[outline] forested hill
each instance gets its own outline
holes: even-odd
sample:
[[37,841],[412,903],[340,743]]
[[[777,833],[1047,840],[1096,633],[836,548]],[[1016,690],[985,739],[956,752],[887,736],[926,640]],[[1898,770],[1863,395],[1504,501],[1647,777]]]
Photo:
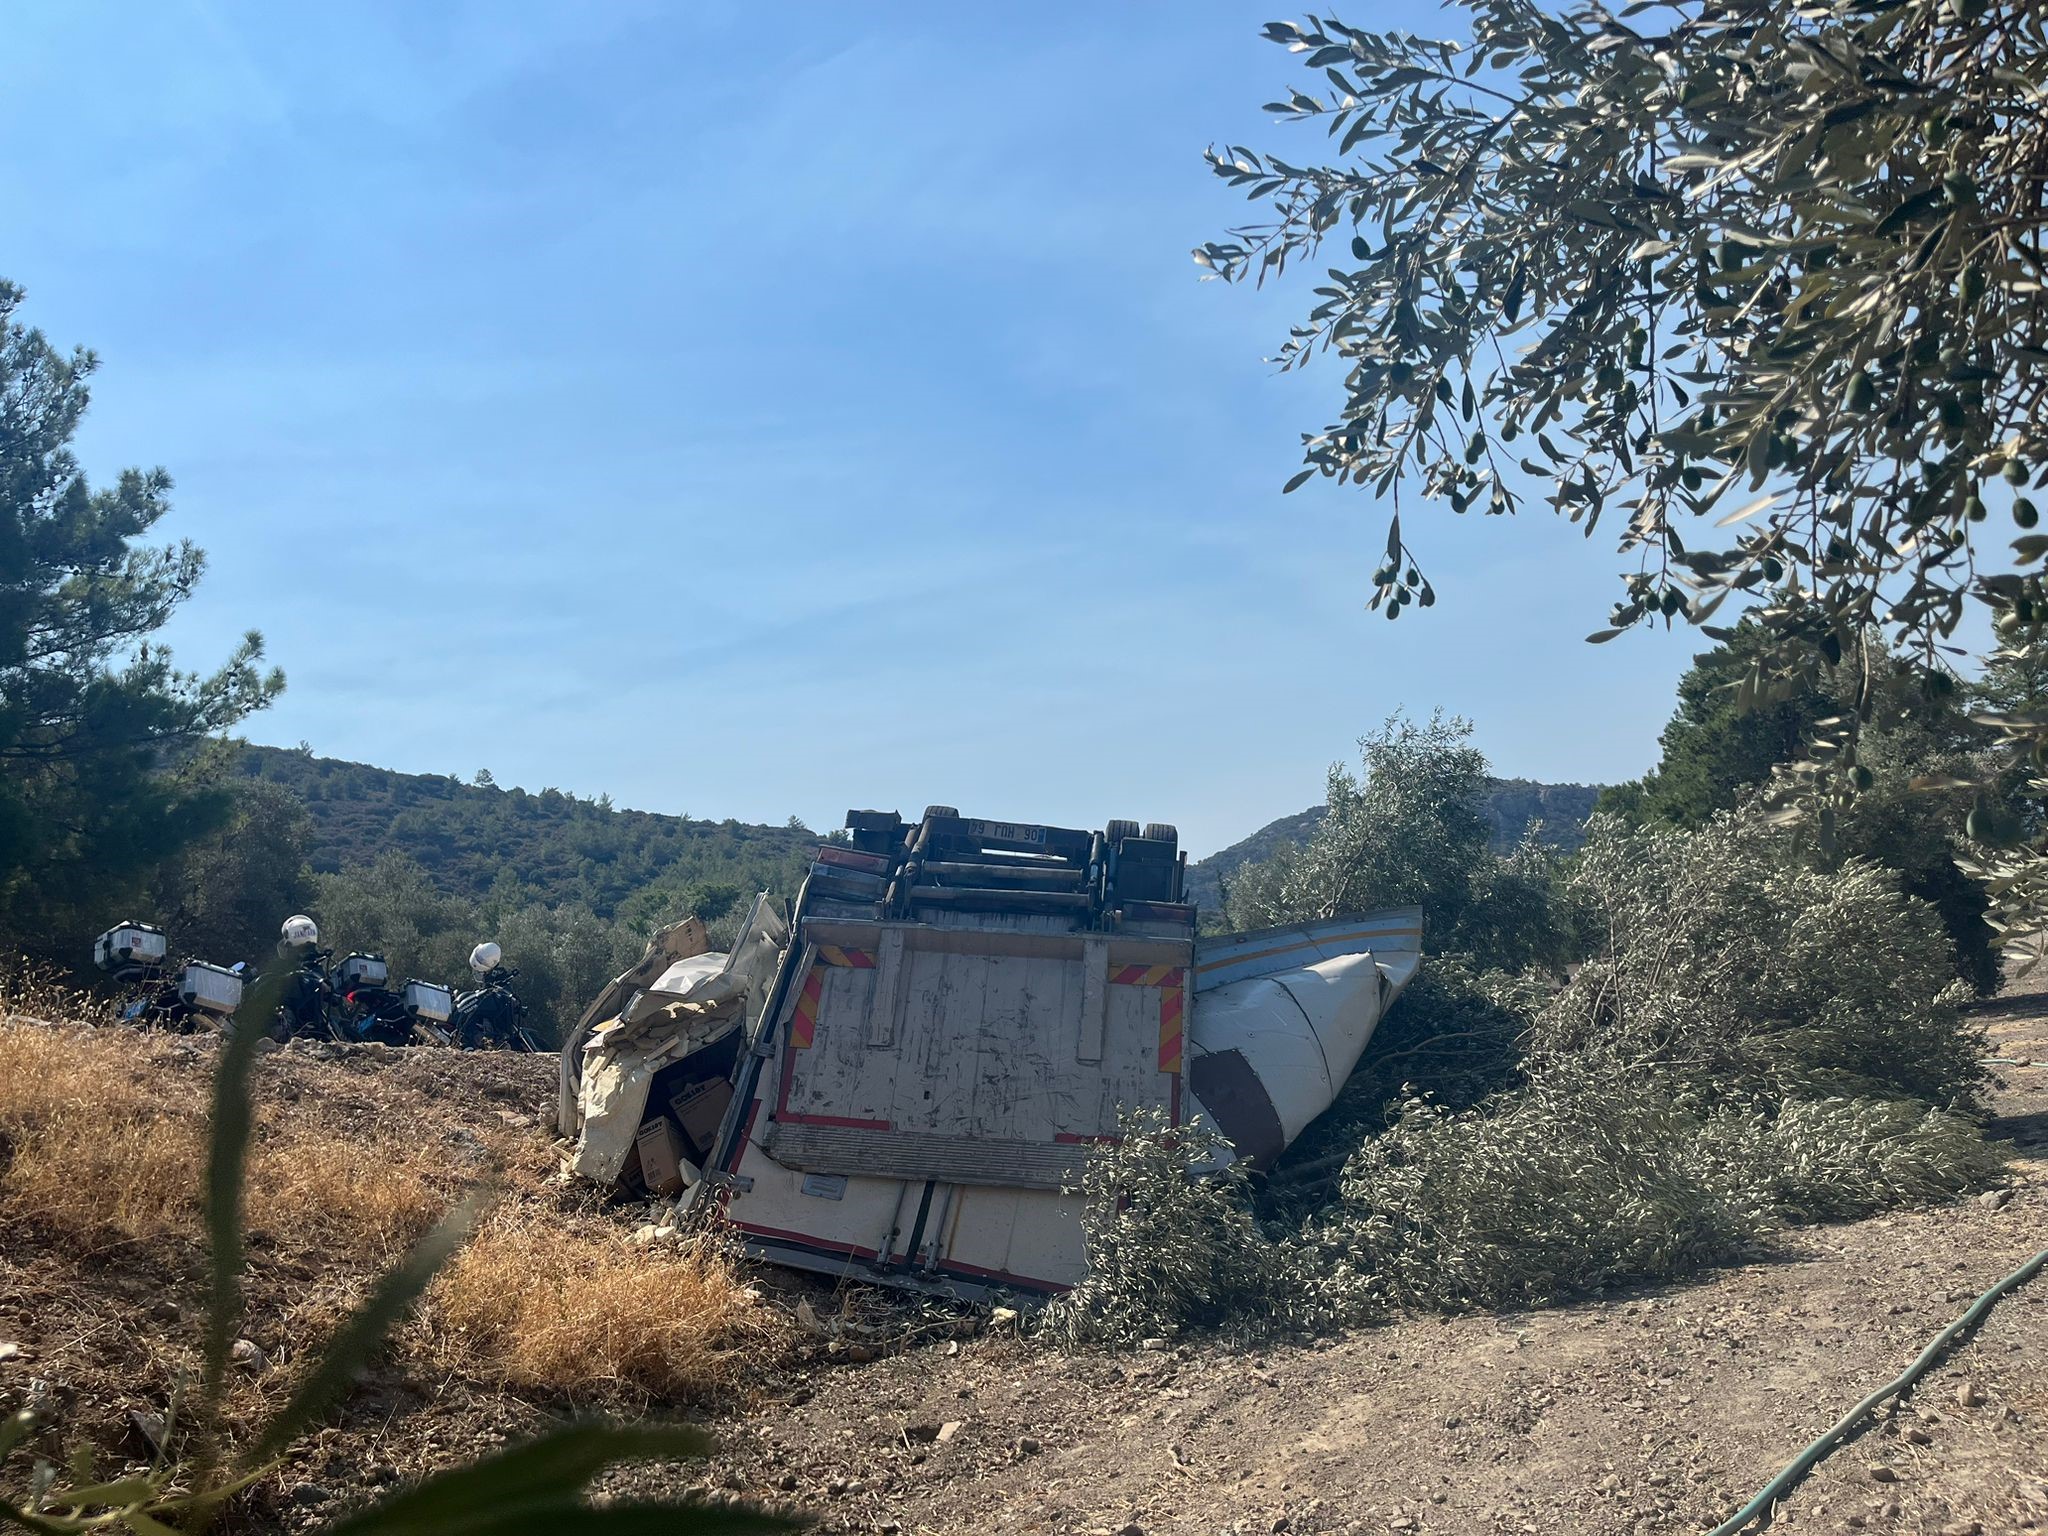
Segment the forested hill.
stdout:
[[[497,886],[516,886],[522,897],[551,906],[576,902],[603,918],[648,915],[639,909],[698,902],[720,909],[745,893],[766,889],[793,895],[818,834],[804,828],[702,820],[613,807],[608,798],[584,799],[549,788],[535,793],[318,757],[302,750],[244,745],[238,765],[243,775],[281,785],[303,801],[311,821],[306,858],[315,872],[333,873],[395,851],[414,859],[442,892],[479,901]],[[1495,779],[1486,803],[1497,850],[1512,848],[1537,821],[1542,842],[1575,849],[1599,791],[1594,787]],[[1323,811],[1317,806],[1274,822],[1190,867],[1190,894],[1207,912],[1220,912],[1220,878],[1312,832]]]
[[550,788],[534,793],[317,757],[304,751],[244,745],[238,766],[245,775],[283,785],[303,801],[312,820],[307,859],[317,873],[373,862],[387,850],[408,854],[448,894],[479,900],[504,880],[549,906],[573,901],[608,919],[645,891],[678,893],[693,885],[745,892],[767,889],[793,894],[818,834],[799,827],[717,822],[614,808],[607,797],[587,800]]
[[[1546,846],[1564,851],[1575,850],[1584,840],[1584,827],[1602,787],[1577,784],[1547,784],[1525,779],[1493,779],[1483,807],[1492,825],[1492,847],[1503,854],[1519,844],[1531,826],[1536,824],[1538,840]],[[1245,865],[1269,858],[1283,845],[1301,842],[1323,818],[1325,807],[1316,806],[1269,823],[1238,842],[1190,865],[1188,880],[1189,897],[1210,914],[1221,913],[1221,881]]]

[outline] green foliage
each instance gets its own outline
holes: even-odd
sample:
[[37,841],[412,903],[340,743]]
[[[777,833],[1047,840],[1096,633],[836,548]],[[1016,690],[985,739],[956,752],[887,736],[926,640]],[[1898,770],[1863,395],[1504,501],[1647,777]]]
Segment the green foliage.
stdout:
[[1850,1220],[1898,1206],[1938,1201],[1992,1181],[2003,1165],[1975,1122],[1909,1099],[1865,1098],[1793,1099],[1775,1113],[1729,1110],[1706,1127],[1714,1151],[1780,1218],[1796,1221]]
[[1550,998],[1549,985],[1476,968],[1463,956],[1429,955],[1397,1004],[1379,1024],[1369,1048],[1329,1110],[1312,1122],[1277,1164],[1260,1193],[1262,1207],[1277,1216],[1299,1217],[1322,1209],[1336,1193],[1331,1171],[1346,1161],[1365,1140],[1386,1130],[1415,1099],[1452,1111],[1468,1108],[1520,1080],[1524,1039],[1533,1017]]
[[163,925],[180,949],[222,964],[269,956],[282,918],[304,907],[311,900],[312,878],[307,861],[311,825],[302,802],[279,785],[236,778],[228,782],[229,810],[224,821],[194,839],[154,873],[152,895],[138,915]]
[[[1394,501],[1372,604],[1391,613],[1434,599],[1412,541],[1414,492],[1459,512],[1514,512],[1532,493],[1591,534],[1603,518],[1634,566],[1597,642],[1653,621],[1707,623],[1733,593],[1769,639],[1738,684],[1734,707],[1766,706],[1759,742],[1787,724],[1772,709],[1881,631],[1928,681],[1953,686],[1949,645],[1971,611],[1991,617],[2003,644],[2026,645],[2048,619],[2038,504],[2048,486],[2048,209],[2037,193],[2048,142],[2048,12],[2023,0],[1847,0],[1761,7],[1742,0],[1651,0],[1618,13],[1588,1],[1452,0],[1466,35],[1440,42],[1315,18],[1266,28],[1311,74],[1268,110],[1328,130],[1335,151],[1323,164],[1297,164],[1234,145],[1210,152],[1214,172],[1273,214],[1194,253],[1213,275],[1261,281],[1312,260],[1320,284],[1279,359],[1291,369],[1326,351],[1341,360],[1342,403],[1287,489],[1320,474]],[[2011,930],[2048,935],[2048,827],[2035,815],[2022,843],[2001,827],[1974,856]],[[1871,701],[1861,697],[1779,797],[1830,841],[1829,819],[1862,791],[1857,739]],[[2000,720],[2009,763],[2048,740],[2048,714],[2033,709]],[[1668,787],[1692,818],[1716,808],[1715,795],[1679,776]]]
[[1858,861],[1828,872],[1799,859],[1786,833],[1749,811],[1720,816],[1697,832],[1627,828],[1610,818],[1597,818],[1571,883],[1606,939],[1605,953],[1581,967],[1532,1031],[1536,1048],[1546,1054],[1599,1054],[1621,1063],[1654,1062],[1721,1090],[1775,1098],[1819,1094],[1872,1094],[1969,1107],[1981,1080],[1981,1040],[1958,1011],[1968,992],[1954,981],[1947,938],[1931,908],[1900,893],[1887,871]]
[[[1337,421],[1307,440],[1307,469],[1385,493],[1408,481],[1457,510],[1513,511],[1530,476],[1574,522],[1619,517],[1621,547],[1648,555],[1613,622],[1709,611],[1716,592],[1769,590],[1792,568],[1806,572],[1823,601],[1775,603],[1773,630],[1840,651],[1862,626],[1888,618],[1926,640],[1955,630],[1965,594],[2009,607],[2021,583],[1967,560],[1978,494],[2048,480],[2039,406],[2048,370],[2037,167],[2048,148],[2048,20],[2031,4],[1858,0],[1796,8],[1654,0],[1619,20],[1598,5],[1460,0],[1470,37],[1440,42],[1314,18],[1265,28],[1312,76],[1269,111],[1329,130],[1336,161],[1304,167],[1233,146],[1209,154],[1217,176],[1274,208],[1272,220],[1196,250],[1196,260],[1223,278],[1267,278],[1351,234],[1281,356],[1291,368],[1323,349],[1344,359],[1344,400]],[[1396,516],[1376,606],[1419,590]],[[1742,486],[1779,492],[1745,517],[1722,515]]]
[[1118,1138],[1087,1159],[1078,1188],[1089,1273],[1076,1287],[1047,1305],[1040,1324],[1050,1336],[1071,1342],[1130,1347],[1150,1337],[1170,1337],[1186,1329],[1239,1325],[1263,1317],[1274,1300],[1280,1251],[1263,1235],[1250,1213],[1247,1175],[1236,1165],[1199,1173],[1229,1144],[1199,1121],[1175,1129],[1159,1110],[1134,1110],[1120,1117]]
[[[230,1345],[240,1328],[243,1233],[241,1202],[251,1114],[250,1089],[261,1032],[249,1030],[227,1037],[216,1077],[206,1195],[210,1266],[204,1370],[190,1407],[174,1397],[160,1449],[144,1471],[104,1480],[95,1473],[90,1447],[81,1443],[66,1459],[66,1470],[38,1459],[27,1476],[25,1497],[0,1497],[0,1527],[53,1536],[112,1530],[136,1536],[196,1536],[217,1523],[240,1493],[279,1470],[293,1444],[343,1395],[470,1230],[472,1211],[465,1207],[422,1239],[408,1258],[382,1278],[303,1369],[285,1403],[243,1446],[230,1446],[223,1387]],[[659,1530],[685,1536],[782,1531],[794,1523],[754,1508],[673,1502],[591,1505],[586,1494],[597,1475],[620,1461],[685,1459],[709,1454],[710,1444],[700,1432],[686,1427],[571,1425],[473,1464],[448,1468],[340,1522],[334,1536],[504,1536],[543,1530],[637,1533]],[[39,1443],[42,1427],[33,1413],[20,1412],[0,1423],[0,1466]],[[273,991],[257,1005],[275,1004]]]
[[243,746],[237,763],[243,775],[284,786],[305,801],[313,822],[309,859],[315,872],[331,874],[396,851],[413,859],[442,894],[480,901],[508,876],[529,901],[550,907],[575,904],[603,918],[622,917],[643,926],[707,893],[737,892],[729,904],[739,906],[763,888],[791,896],[800,882],[818,837],[796,828],[747,825],[614,809],[606,796],[587,800],[549,788],[537,794],[440,776],[407,774],[275,748]]
[[1417,1101],[1388,1132],[1364,1144],[1344,1173],[1342,1203],[1311,1230],[1310,1239],[1325,1249],[1338,1248],[1406,1304],[1450,1308],[1528,1304],[1582,1294],[1615,1284],[1674,1278],[1754,1252],[1774,1222],[1841,1218],[1955,1195],[1984,1182],[1999,1166],[1972,1121],[1922,1104],[1883,1099],[1796,1100],[1777,1108],[1703,1110],[1698,1079],[1661,1068],[1550,1057],[1517,1089],[1460,1115]]
[[384,954],[396,976],[416,976],[453,985],[467,985],[467,957],[475,944],[487,938],[497,941],[520,974],[513,987],[528,1009],[526,1024],[543,1042],[559,1040],[606,983],[641,958],[647,933],[633,924],[601,918],[579,903],[544,906],[515,881],[502,879],[481,901],[442,893],[419,863],[402,852],[387,851],[372,864],[351,866],[336,874],[315,876],[308,910],[320,925],[324,938],[341,952],[359,949]]
[[1469,745],[1470,724],[1438,712],[1423,726],[1397,715],[1360,743],[1364,772],[1356,777],[1340,763],[1329,770],[1327,811],[1304,844],[1284,846],[1266,863],[1243,870],[1226,893],[1232,923],[1246,930],[1392,906],[1421,905],[1427,934],[1442,934],[1453,924],[1468,895],[1471,870],[1486,853],[1490,827],[1478,807],[1486,779],[1485,757]]
[[[1249,1187],[1223,1177],[1176,1193],[1168,1181],[1197,1162],[1129,1143],[1104,1156],[1090,1184],[1090,1252],[1108,1263],[1078,1302],[1078,1336],[1119,1341],[1180,1326],[1289,1330],[1350,1324],[1397,1304],[1447,1308],[1533,1304],[1626,1282],[1673,1278],[1756,1251],[1780,1222],[1843,1219],[1912,1202],[1950,1198],[1989,1179],[1999,1166],[1973,1118],[1983,1051],[1939,916],[1872,862],[1827,863],[1753,805],[1689,829],[1596,816],[1566,879],[1547,859],[1533,875],[1485,851],[1445,924],[1472,947],[1511,953],[1532,932],[1593,953],[1568,979],[1539,963],[1515,977],[1433,949],[1336,1104],[1278,1163],[1254,1207]],[[1279,876],[1295,902],[1315,899],[1300,871],[1373,869],[1371,852],[1337,816]],[[1388,795],[1392,846],[1472,850],[1471,840],[1435,837],[1442,815]],[[1417,776],[1441,795],[1466,796],[1472,766]],[[1427,746],[1433,754],[1462,751],[1455,729]],[[1493,905],[1504,913],[1493,933],[1474,916]],[[1456,889],[1437,874],[1405,891]]]
[[1717,812],[1733,809],[1748,794],[1770,783],[1774,768],[1800,758],[1819,719],[1841,713],[1843,702],[1822,678],[1814,678],[1809,686],[1772,702],[1738,707],[1735,689],[1769,647],[1769,639],[1758,624],[1737,625],[1727,641],[1699,655],[1678,683],[1678,706],[1660,737],[1660,761],[1641,781],[1613,787],[1603,795],[1598,808],[1640,820],[1656,820],[1696,828]]
[[322,937],[339,954],[359,950],[383,954],[395,975],[444,980],[466,975],[469,949],[487,935],[476,931],[477,920],[473,904],[440,892],[417,861],[402,852],[388,851],[371,864],[352,866],[337,874],[317,876],[309,912],[320,926]]
[[[1697,828],[1714,816],[1763,795],[1775,805],[1798,796],[1801,778],[1831,774],[1844,748],[1842,726],[1860,710],[1867,717],[1852,748],[1860,793],[1820,812],[1827,837],[1815,851],[1830,860],[1861,858],[1895,871],[1902,890],[1935,906],[1955,947],[1957,974],[1986,996],[1999,985],[2000,974],[1985,892],[1958,868],[1955,857],[1972,791],[1929,789],[1928,781],[1975,780],[1988,739],[1948,690],[1931,690],[1871,636],[1832,670],[1813,669],[1797,687],[1768,703],[1738,704],[1740,687],[1774,643],[1760,626],[1745,621],[1720,645],[1698,657],[1679,683],[1679,706],[1663,732],[1661,761],[1643,780],[1607,791],[1600,807],[1630,820]],[[2002,808],[2022,815],[2021,800],[2015,785],[1997,797]]]
[[80,930],[94,932],[109,901],[139,895],[150,869],[225,814],[224,802],[212,787],[216,758],[187,750],[265,705],[282,687],[281,673],[261,671],[261,639],[252,632],[215,673],[180,673],[154,637],[194,590],[204,570],[203,555],[188,543],[154,547],[141,543],[168,508],[169,477],[161,471],[123,471],[111,488],[91,489],[69,447],[88,402],[87,381],[97,361],[83,350],[64,355],[16,318],[23,291],[0,280],[0,770],[0,942],[44,959],[69,958]]
[[1324,1245],[1342,1243],[1361,1267],[1380,1277],[1405,1302],[1441,1306],[1498,1305],[1554,1299],[1618,1281],[1675,1277],[1735,1255],[1759,1233],[1761,1213],[1724,1188],[1698,1143],[1697,1124],[1649,1074],[1619,1075],[1566,1061],[1538,1073],[1511,1094],[1460,1115],[1416,1101],[1389,1131],[1365,1143],[1343,1173],[1342,1202],[1315,1233]]
[[1435,954],[1454,951],[1474,956],[1481,966],[1511,969],[1562,962],[1567,935],[1550,895],[1554,857],[1532,840],[1504,858],[1490,852],[1491,824],[1482,807],[1489,780],[1485,756],[1470,745],[1471,725],[1438,712],[1422,725],[1397,715],[1361,742],[1363,775],[1335,764],[1329,773],[1327,810],[1300,844],[1283,844],[1265,862],[1242,867],[1225,890],[1231,924],[1244,930],[1397,906],[1421,906],[1426,946]]

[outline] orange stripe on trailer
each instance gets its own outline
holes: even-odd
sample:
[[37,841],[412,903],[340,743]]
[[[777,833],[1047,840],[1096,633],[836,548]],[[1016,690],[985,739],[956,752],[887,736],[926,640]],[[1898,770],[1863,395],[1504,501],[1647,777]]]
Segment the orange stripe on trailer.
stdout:
[[1158,1058],[1159,1071],[1177,1074],[1182,1070],[1184,1043],[1184,987],[1176,985],[1161,993]]
[[795,1048],[808,1048],[814,1043],[816,1018],[821,990],[821,975],[814,966],[802,986],[791,1021],[788,1043]]
[[875,960],[872,954],[861,949],[822,945],[817,948],[817,957],[822,963],[838,967],[855,968],[874,968]]

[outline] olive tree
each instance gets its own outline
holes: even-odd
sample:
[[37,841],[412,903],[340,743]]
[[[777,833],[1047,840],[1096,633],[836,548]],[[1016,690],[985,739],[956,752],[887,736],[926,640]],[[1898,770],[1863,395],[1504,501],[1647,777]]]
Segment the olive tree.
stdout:
[[[1956,636],[1974,607],[2017,641],[2048,620],[2036,495],[2048,476],[2048,14],[2028,0],[1639,0],[1613,13],[1594,3],[1450,0],[1467,35],[1435,41],[1314,16],[1265,28],[1308,72],[1268,109],[1284,121],[1325,127],[1331,152],[1291,159],[1234,144],[1209,151],[1214,172],[1271,214],[1195,251],[1195,260],[1223,280],[1263,282],[1313,262],[1314,302],[1278,354],[1283,369],[1329,355],[1343,375],[1335,419],[1305,437],[1305,465],[1287,489],[1321,474],[1388,502],[1387,554],[1371,602],[1391,617],[1435,599],[1414,531],[1417,501],[1498,516],[1538,500],[1592,534],[1604,528],[1633,566],[1596,642],[1653,620],[1711,625],[1733,596],[1774,638],[1736,688],[1742,702],[1779,697],[1878,632],[1939,692],[1952,686]],[[1782,804],[1829,829],[1859,787],[1855,709],[1828,723],[1778,787]],[[1985,857],[2008,908],[2048,910],[2048,876],[2027,851]],[[2048,714],[2001,716],[2015,749],[2048,741]]]

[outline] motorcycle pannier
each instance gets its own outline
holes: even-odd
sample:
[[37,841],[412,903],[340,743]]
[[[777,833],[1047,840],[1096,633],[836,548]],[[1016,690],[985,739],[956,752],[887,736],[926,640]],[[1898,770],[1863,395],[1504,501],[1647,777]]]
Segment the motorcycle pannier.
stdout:
[[167,955],[167,939],[162,931],[150,925],[138,923],[123,923],[99,935],[94,941],[94,962],[99,969],[110,972],[151,967],[160,964]]
[[406,982],[404,990],[404,1004],[407,1012],[415,1018],[435,1023],[446,1023],[453,1014],[453,999],[451,991],[446,987],[412,978]]
[[179,975],[178,994],[188,1005],[205,1012],[221,1016],[231,1015],[240,1004],[243,990],[242,977],[229,969],[203,962],[187,963]]
[[337,987],[344,992],[356,988],[364,987],[383,988],[389,977],[388,963],[381,956],[357,952],[347,956],[336,966],[335,979]]

